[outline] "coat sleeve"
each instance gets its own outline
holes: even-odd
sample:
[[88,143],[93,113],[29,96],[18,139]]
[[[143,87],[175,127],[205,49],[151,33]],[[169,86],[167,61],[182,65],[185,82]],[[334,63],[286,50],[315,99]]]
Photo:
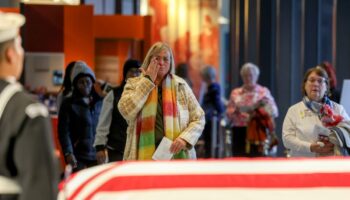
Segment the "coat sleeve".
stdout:
[[62,104],[60,110],[58,118],[58,135],[61,147],[64,154],[70,153],[74,153],[73,150],[72,142],[70,138],[70,125],[71,121],[70,116],[70,111],[69,106],[70,108],[70,103],[69,99],[65,99]]
[[303,141],[298,138],[297,135],[297,128],[295,124],[294,118],[298,116],[294,113],[292,109],[289,109],[284,120],[283,124],[282,133],[282,137],[284,145],[287,149],[291,149],[298,152],[306,152],[310,153],[311,152],[310,148],[311,144],[310,142]]
[[339,114],[345,119],[343,120],[350,121],[350,119],[348,113],[347,113],[342,105],[338,104],[339,108]]
[[215,84],[214,87],[213,87],[208,91],[211,98],[211,102],[214,102],[214,106],[216,111],[217,111],[218,116],[222,116],[221,115],[224,111],[224,106],[221,99],[221,91],[220,86],[219,84]]
[[264,87],[265,92],[264,99],[266,99],[266,105],[264,107],[265,110],[269,113],[271,117],[275,118],[278,117],[278,109],[274,99],[270,92],[268,88]]
[[132,121],[136,119],[138,113],[140,112],[144,105],[148,97],[148,96],[155,86],[153,82],[147,78],[143,76],[140,77],[128,79],[126,86],[125,84],[124,90],[118,104],[118,108],[121,114],[128,123],[129,124],[131,120]]
[[19,182],[22,188],[22,191],[20,199],[56,199],[58,183],[58,167],[57,158],[54,153],[54,150],[52,134],[52,129],[47,110],[43,105],[37,103],[27,106],[26,111],[27,115],[22,123],[22,127],[17,137],[16,144],[14,150],[14,160],[18,170],[18,176]]
[[111,90],[104,99],[103,102],[99,118],[98,123],[96,130],[95,140],[94,142],[94,146],[101,145],[105,146],[107,143],[108,139],[107,137],[109,134],[110,127],[112,119],[113,108],[114,94],[113,90]]
[[205,122],[205,114],[203,110],[199,104],[192,91],[187,84],[184,84],[183,87],[184,92],[183,93],[184,97],[186,100],[188,108],[189,121],[188,125],[181,133],[179,137],[180,137],[186,141],[190,144],[189,149],[191,149],[196,143],[201,135],[204,128]]

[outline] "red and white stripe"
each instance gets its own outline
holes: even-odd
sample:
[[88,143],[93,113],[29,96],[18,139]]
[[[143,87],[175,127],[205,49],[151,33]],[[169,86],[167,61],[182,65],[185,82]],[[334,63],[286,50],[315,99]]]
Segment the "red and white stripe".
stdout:
[[61,190],[59,199],[79,199],[140,199],[144,200],[169,199],[202,199],[267,199],[271,200],[308,199],[329,200],[329,198],[340,200],[350,199],[350,159],[336,158],[326,159],[235,159],[188,161],[170,161],[128,162],[109,164],[84,170],[76,174],[68,180],[64,190]]

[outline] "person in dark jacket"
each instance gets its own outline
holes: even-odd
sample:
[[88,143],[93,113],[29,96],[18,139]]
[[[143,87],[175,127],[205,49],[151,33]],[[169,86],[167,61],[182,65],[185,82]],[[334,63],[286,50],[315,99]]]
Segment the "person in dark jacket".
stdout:
[[21,45],[21,38],[18,34],[20,27],[24,24],[25,20],[24,16],[20,14],[10,13],[0,13],[0,199],[4,199],[9,200],[14,199],[18,200],[31,199],[40,200],[57,199],[57,193],[59,177],[57,158],[54,153],[54,148],[52,134],[52,129],[48,111],[46,107],[34,99],[32,95],[25,91],[20,83],[17,82],[23,70],[23,65],[24,51]]
[[[141,65],[139,61],[134,59],[130,59],[125,62],[123,69],[123,80],[120,86],[113,88],[107,95],[104,99],[98,125],[97,127],[94,145],[97,151],[96,158],[99,164],[105,163],[108,159],[108,162],[120,161],[123,160],[123,156],[125,145],[126,139],[126,135],[127,123],[120,113],[117,106],[125,86],[127,79],[138,76],[140,73],[139,69]],[[108,153],[108,158],[107,160],[106,149]]]
[[216,70],[212,66],[208,66],[203,69],[201,73],[203,81],[207,84],[207,90],[205,94],[204,95],[201,105],[205,113],[205,121],[206,121],[203,133],[205,144],[205,158],[209,158],[216,155],[211,155],[212,135],[212,124],[214,123],[218,123],[219,120],[215,121],[213,121],[214,117],[220,118],[224,111],[224,106],[221,100],[221,95],[220,86],[216,81]]
[[192,89],[193,85],[193,84],[190,78],[189,71],[189,65],[186,63],[179,63],[176,68],[175,70],[175,74],[179,76],[185,80]]
[[67,98],[63,101],[59,112],[58,121],[58,131],[60,143],[65,157],[66,163],[72,165],[74,172],[97,164],[96,159],[96,152],[93,146],[98,120],[102,105],[102,99],[95,91],[93,87],[95,80],[95,75],[86,63],[82,61],[77,61],[75,65],[71,76],[71,80],[73,84],[73,91],[72,96]]

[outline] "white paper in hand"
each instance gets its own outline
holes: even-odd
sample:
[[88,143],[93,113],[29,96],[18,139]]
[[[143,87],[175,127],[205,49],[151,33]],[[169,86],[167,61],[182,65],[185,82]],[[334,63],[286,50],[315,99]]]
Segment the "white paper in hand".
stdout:
[[168,137],[163,137],[163,138],[155,152],[152,157],[153,160],[171,160],[172,156],[173,158],[173,153],[170,152],[170,147],[173,141],[167,138]]
[[329,129],[320,125],[317,124],[314,126],[313,135],[315,138],[317,142],[319,136],[321,135],[325,136],[329,136],[330,132]]

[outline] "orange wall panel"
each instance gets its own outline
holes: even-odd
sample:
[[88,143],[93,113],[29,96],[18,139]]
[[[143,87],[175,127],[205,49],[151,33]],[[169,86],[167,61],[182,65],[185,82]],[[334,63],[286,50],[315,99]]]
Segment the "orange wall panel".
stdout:
[[1,6],[0,11],[5,12],[15,13],[19,13],[21,11],[17,8],[14,8],[10,7],[12,8],[2,7]]
[[103,38],[126,39],[138,39],[142,40],[144,37],[144,22],[142,16],[124,16],[120,15],[106,16],[94,16],[94,32],[95,38]]
[[31,52],[63,52],[63,6],[51,5],[36,5],[24,4],[21,11],[26,17],[26,23],[22,29],[23,43],[25,50]]
[[95,42],[95,55],[98,56],[118,56],[118,40],[104,39],[97,39]]
[[74,60],[82,60],[86,62],[94,70],[95,45],[93,31],[93,6],[83,6],[64,6],[64,42],[65,63],[67,64]]
[[[133,44],[132,40],[112,40],[108,39],[104,40],[103,39],[100,39],[96,40],[96,56],[113,56],[118,58],[119,60],[119,65],[115,67],[118,67],[118,71],[121,72],[123,71],[123,66],[125,62],[130,56],[132,45]],[[122,80],[123,73],[119,73],[118,82],[119,85]]]
[[152,17],[150,16],[146,16],[143,18],[144,28],[144,41],[143,52],[144,54],[142,60],[145,57],[149,49],[152,45],[151,41],[152,39],[153,32],[151,26],[152,28]]
[[[118,48],[120,64],[119,67],[119,71],[122,72],[123,70],[124,63],[125,63],[129,56],[130,49],[131,47],[131,43],[128,41],[121,41],[119,42],[118,43]],[[121,83],[121,80],[123,79],[123,75],[121,72],[120,74],[119,79]]]

